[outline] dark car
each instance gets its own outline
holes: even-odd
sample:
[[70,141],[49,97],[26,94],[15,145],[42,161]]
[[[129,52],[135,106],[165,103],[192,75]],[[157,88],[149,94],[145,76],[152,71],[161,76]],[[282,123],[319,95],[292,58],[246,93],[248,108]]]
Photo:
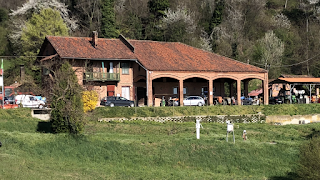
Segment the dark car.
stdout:
[[283,103],[283,98],[279,97],[269,97],[269,104],[283,104],[284,102]]
[[113,107],[115,106],[119,106],[134,107],[134,101],[128,100],[126,98],[122,97],[108,96],[109,97],[105,97],[101,100],[100,105]]

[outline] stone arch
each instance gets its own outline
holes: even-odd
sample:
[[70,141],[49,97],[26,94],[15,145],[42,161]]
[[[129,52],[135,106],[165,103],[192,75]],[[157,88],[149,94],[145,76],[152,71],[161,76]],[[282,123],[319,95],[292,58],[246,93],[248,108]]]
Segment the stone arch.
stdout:
[[262,77],[257,76],[253,75],[248,75],[246,76],[245,76],[239,79],[239,80],[243,81],[241,80],[250,79],[258,79],[263,81],[266,80]]
[[151,81],[159,78],[161,78],[167,77],[172,78],[178,80],[180,80],[180,77],[176,75],[168,74],[156,74],[158,75],[152,76],[151,80],[150,78]]
[[133,82],[137,82],[142,79],[142,80],[146,80],[146,77],[141,75],[138,76],[133,79]]
[[236,81],[240,78],[237,77],[232,75],[216,75],[218,76],[214,76],[211,80],[222,79],[220,78],[232,79]]
[[183,81],[184,80],[191,78],[200,78],[208,80],[210,80],[210,78],[211,77],[200,74],[192,74],[182,77]]

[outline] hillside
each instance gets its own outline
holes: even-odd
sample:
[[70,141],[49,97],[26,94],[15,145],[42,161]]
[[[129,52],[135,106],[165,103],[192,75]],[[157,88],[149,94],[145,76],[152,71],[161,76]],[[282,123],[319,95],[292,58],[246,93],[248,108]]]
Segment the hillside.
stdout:
[[[29,109],[16,109],[12,110],[0,110],[1,117],[0,122],[0,140],[2,144],[0,151],[0,169],[1,167],[0,179],[283,179],[295,177],[295,171],[297,167],[299,150],[300,145],[320,130],[320,124],[278,126],[263,124],[235,124],[235,131],[236,144],[233,144],[229,134],[229,142],[226,142],[226,124],[203,123],[200,139],[196,140],[195,129],[195,124],[191,122],[185,123],[157,123],[136,121],[124,123],[100,123],[92,120],[86,127],[85,134],[78,136],[71,136],[64,134],[52,134],[48,132],[47,123],[30,117]],[[248,141],[242,141],[241,136],[243,129],[247,129]]]
[[[19,75],[19,67],[22,63],[26,68],[26,75],[37,83],[39,83],[39,68],[33,64],[40,47],[46,35],[91,36],[92,31],[98,31],[100,37],[109,38],[116,38],[120,33],[129,39],[164,41],[177,41],[213,52],[269,70],[269,78],[275,78],[282,74],[307,74],[319,77],[319,42],[320,37],[318,31],[320,27],[319,14],[320,1],[306,0],[283,1],[277,0],[246,0],[242,1],[224,0],[185,1],[171,0],[103,0],[98,1],[76,0],[50,0],[38,1],[14,0],[9,2],[2,0],[0,4],[0,54],[5,60],[4,66],[7,70],[5,83],[10,84],[17,80]],[[51,16],[39,13],[46,7],[53,11]],[[56,12],[62,17],[50,18]],[[57,27],[51,28],[53,24]]]

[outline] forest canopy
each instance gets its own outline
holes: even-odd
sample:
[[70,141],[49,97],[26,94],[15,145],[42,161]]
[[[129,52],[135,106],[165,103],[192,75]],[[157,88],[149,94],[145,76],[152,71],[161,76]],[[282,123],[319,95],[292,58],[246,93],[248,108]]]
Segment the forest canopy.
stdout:
[[316,77],[320,76],[319,48],[320,38],[320,4],[319,0],[237,0],[187,0],[183,1],[173,0],[26,0],[12,0],[8,2],[4,0],[0,0],[0,56],[8,56],[6,60],[8,71],[12,71],[5,80],[11,83],[17,79],[18,73],[15,69],[22,64],[26,65],[26,74],[33,78],[35,83],[39,82],[38,77],[38,69],[33,64],[36,55],[46,35],[90,36],[92,31],[97,31],[100,37],[109,38],[115,38],[120,34],[129,39],[181,42],[199,48],[225,56],[269,70],[269,78],[276,78],[281,74],[311,75]]

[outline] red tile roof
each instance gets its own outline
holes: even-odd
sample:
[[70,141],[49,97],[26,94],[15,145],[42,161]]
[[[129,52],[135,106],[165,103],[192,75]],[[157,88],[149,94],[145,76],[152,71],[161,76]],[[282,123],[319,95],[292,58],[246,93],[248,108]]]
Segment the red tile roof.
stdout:
[[320,83],[320,78],[313,78],[307,77],[309,78],[277,78],[280,80],[291,83]]
[[61,58],[88,59],[137,59],[146,69],[153,71],[202,71],[225,72],[266,72],[266,70],[222,56],[186,45],[178,42],[161,42],[137,40],[128,40],[129,43],[134,46],[134,51],[132,51],[119,39],[107,39],[99,38],[98,41],[97,46],[94,47],[91,43],[92,38],[82,37],[70,37],[48,36],[46,38],[51,44]]
[[118,39],[107,39],[99,38],[96,46],[94,47],[91,43],[92,38],[84,37],[70,37],[50,36],[45,37],[51,44],[56,51],[60,56],[61,58],[90,59],[136,59],[135,55],[134,55],[130,49]]

